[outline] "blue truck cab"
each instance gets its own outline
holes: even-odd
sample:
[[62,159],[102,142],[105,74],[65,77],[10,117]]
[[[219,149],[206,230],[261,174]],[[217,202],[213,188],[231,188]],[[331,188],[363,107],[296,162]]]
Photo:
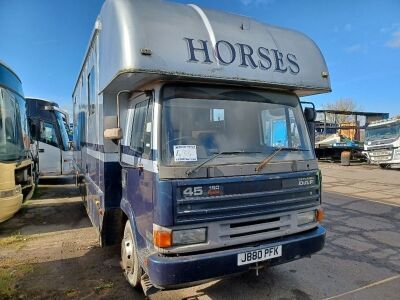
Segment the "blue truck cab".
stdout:
[[177,288],[225,276],[287,262],[315,253],[324,247],[325,230],[319,223],[323,214],[321,207],[321,176],[310,137],[313,133],[310,126],[315,119],[315,110],[302,107],[299,97],[331,91],[327,67],[319,49],[309,38],[297,32],[264,24],[248,18],[188,5],[152,0],[106,0],[98,18],[73,92],[75,145],[74,158],[77,179],[90,219],[97,230],[102,245],[121,243],[121,264],[126,278],[132,286],[149,285],[162,289]]

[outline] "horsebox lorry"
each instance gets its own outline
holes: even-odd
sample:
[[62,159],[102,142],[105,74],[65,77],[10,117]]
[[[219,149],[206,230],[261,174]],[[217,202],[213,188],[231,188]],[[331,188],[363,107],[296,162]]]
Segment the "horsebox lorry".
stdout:
[[264,24],[246,17],[198,7],[155,0],[106,0],[97,19],[72,96],[74,113],[75,142],[74,161],[78,181],[91,222],[98,229],[101,245],[120,243],[123,272],[131,285],[165,289],[195,284],[215,278],[283,263],[310,255],[322,249],[325,241],[325,230],[319,223],[323,216],[321,208],[321,176],[310,137],[315,110],[309,107],[303,109],[298,97],[331,91],[327,67],[321,52],[314,42],[301,33]]
[[37,158],[33,148],[31,148],[31,142],[27,123],[26,104],[20,79],[10,68],[0,61],[0,223],[5,221],[12,217],[21,207],[24,199],[29,199],[33,194],[37,178],[36,164]]

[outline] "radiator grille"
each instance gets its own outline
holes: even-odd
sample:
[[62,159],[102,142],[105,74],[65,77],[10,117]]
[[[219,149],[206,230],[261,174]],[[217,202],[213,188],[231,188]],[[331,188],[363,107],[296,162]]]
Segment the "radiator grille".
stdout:
[[[242,182],[234,184],[229,183],[222,186],[225,194],[218,196],[192,197],[182,197],[180,191],[187,186],[179,186],[177,192],[178,198],[176,203],[175,220],[176,224],[183,224],[204,222],[221,220],[235,218],[255,216],[304,209],[313,207],[319,204],[320,196],[319,186],[316,179],[313,185],[301,186],[301,187],[285,184],[285,179],[275,179],[262,182]],[[289,178],[290,182],[292,182],[294,178]]]

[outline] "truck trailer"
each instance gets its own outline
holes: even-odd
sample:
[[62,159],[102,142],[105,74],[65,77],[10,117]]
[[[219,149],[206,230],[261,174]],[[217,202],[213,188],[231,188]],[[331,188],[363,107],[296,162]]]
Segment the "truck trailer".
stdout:
[[321,207],[321,175],[310,137],[313,133],[308,127],[315,119],[315,110],[311,107],[303,108],[298,97],[331,92],[328,69],[320,50],[312,40],[299,32],[264,24],[249,18],[200,7],[155,0],[106,0],[97,19],[72,96],[74,115],[74,162],[77,178],[90,219],[97,230],[101,245],[120,243],[122,272],[133,287],[143,286],[145,293],[157,289],[177,288],[251,270],[258,272],[262,268],[295,260],[323,249],[326,231],[320,224],[323,214]]
[[27,123],[26,106],[21,81],[13,70],[0,61],[0,223],[5,221],[12,217],[21,207],[24,199],[29,199],[33,194],[37,178],[35,163],[37,159],[35,152],[31,148],[31,143]]
[[364,147],[364,153],[368,159],[369,162],[373,164],[378,164],[381,168],[385,168],[389,167],[394,168],[400,168],[400,116],[389,119],[372,122],[366,129],[366,133]]
[[52,101],[36,98],[26,97],[28,121],[31,136],[35,144],[39,157],[38,171],[41,177],[73,175],[72,158],[73,153],[70,148],[69,131],[69,117],[67,112],[59,108],[58,104]]

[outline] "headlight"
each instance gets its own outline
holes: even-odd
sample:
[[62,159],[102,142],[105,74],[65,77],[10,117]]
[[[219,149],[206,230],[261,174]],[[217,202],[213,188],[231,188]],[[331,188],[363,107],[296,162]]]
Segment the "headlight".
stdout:
[[199,228],[195,229],[179,230],[172,232],[172,244],[175,245],[184,245],[191,244],[202,243],[206,242],[206,228]]
[[395,150],[394,151],[394,158],[396,159],[400,158],[400,148],[399,148]]
[[312,211],[301,213],[298,214],[298,226],[310,223],[316,222],[316,211],[314,210]]

